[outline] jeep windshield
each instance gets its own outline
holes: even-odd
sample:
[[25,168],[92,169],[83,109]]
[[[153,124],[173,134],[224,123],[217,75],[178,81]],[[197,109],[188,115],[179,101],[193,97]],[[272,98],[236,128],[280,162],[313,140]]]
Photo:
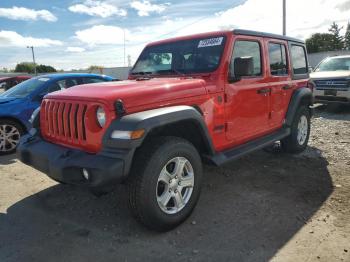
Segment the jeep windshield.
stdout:
[[182,75],[194,73],[207,73],[215,71],[218,68],[224,48],[226,40],[226,36],[215,36],[206,38],[194,39],[179,41],[149,46],[144,49],[131,72],[131,75],[137,75],[148,76],[154,74],[158,75],[175,74]]
[[315,70],[317,72],[329,71],[333,71],[350,70],[350,57],[330,57],[332,58],[327,58],[321,62]]

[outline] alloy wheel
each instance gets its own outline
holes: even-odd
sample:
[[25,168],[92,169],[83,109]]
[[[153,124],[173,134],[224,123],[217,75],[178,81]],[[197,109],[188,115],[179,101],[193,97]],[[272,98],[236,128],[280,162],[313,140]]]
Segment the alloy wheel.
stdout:
[[307,138],[308,132],[308,121],[306,116],[304,115],[303,114],[300,118],[298,125],[298,129],[297,140],[299,144],[299,145],[303,145],[305,142]]
[[17,146],[19,142],[20,138],[20,132],[17,127],[14,126],[9,124],[3,124],[1,125],[0,126],[0,152],[6,153],[11,151],[15,149]]
[[163,167],[158,179],[156,191],[156,195],[158,204],[162,211],[168,214],[175,214],[181,211],[186,205],[189,201],[191,197],[193,191],[194,183],[194,171],[192,166],[188,159],[181,157],[176,157],[172,159]]

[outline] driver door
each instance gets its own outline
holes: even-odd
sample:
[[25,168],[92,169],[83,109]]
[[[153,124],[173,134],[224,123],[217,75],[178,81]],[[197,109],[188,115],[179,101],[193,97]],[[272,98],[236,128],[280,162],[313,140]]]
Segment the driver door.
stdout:
[[263,38],[252,38],[248,37],[242,38],[237,38],[235,41],[230,66],[230,76],[235,71],[234,66],[238,67],[237,60],[242,60],[246,61],[239,70],[245,74],[240,79],[227,84],[225,89],[226,99],[225,111],[227,127],[226,138],[230,141],[232,145],[237,145],[258,137],[264,134],[269,129],[269,109],[270,89],[268,85],[265,81],[266,74],[265,70],[263,54]]

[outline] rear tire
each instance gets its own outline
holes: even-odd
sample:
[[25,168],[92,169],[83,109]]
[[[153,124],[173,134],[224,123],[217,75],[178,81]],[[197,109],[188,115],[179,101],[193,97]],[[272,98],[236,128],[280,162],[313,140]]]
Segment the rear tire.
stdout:
[[15,152],[20,138],[24,133],[24,130],[22,126],[17,122],[12,120],[4,119],[0,119],[0,155],[10,154]]
[[129,206],[130,210],[136,219],[150,229],[158,231],[164,231],[172,229],[184,221],[192,212],[198,200],[200,194],[202,175],[202,166],[201,159],[195,147],[185,139],[174,137],[162,137],[146,141],[135,155],[128,183],[129,199]]
[[294,117],[291,127],[291,134],[287,137],[281,140],[281,145],[283,150],[288,153],[299,153],[305,150],[307,146],[310,134],[310,126],[311,122],[310,120],[311,116],[309,108],[305,106],[301,106],[297,111]]

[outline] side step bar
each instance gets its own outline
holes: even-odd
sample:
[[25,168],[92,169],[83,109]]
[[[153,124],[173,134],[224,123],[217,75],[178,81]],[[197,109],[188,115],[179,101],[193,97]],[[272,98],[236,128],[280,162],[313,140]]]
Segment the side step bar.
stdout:
[[212,163],[217,166],[224,164],[229,161],[237,159],[245,155],[255,151],[263,148],[283,138],[287,137],[291,133],[290,128],[285,127],[273,133],[257,139],[231,149],[218,153],[213,156],[208,156],[208,160]]

